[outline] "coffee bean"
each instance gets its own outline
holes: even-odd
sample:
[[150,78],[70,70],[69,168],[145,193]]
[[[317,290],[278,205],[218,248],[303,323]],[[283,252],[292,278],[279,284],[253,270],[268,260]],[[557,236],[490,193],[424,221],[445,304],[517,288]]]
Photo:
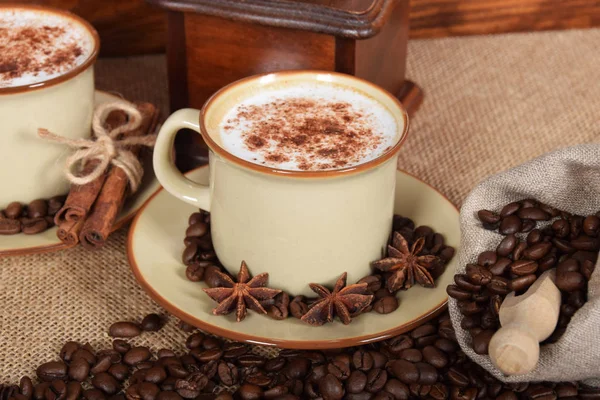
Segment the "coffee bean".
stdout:
[[206,362],[218,360],[223,356],[223,352],[220,348],[215,348],[206,350],[202,350],[202,348],[194,348],[191,352],[195,359],[201,362]]
[[358,393],[362,392],[365,388],[367,383],[367,375],[363,372],[359,370],[354,370],[351,374],[349,378],[345,382],[346,393]]
[[527,248],[527,246],[526,242],[519,242],[515,247],[512,254],[512,259],[515,261],[520,260],[523,256],[523,254]]
[[278,399],[282,396],[286,395],[288,393],[288,389],[286,386],[282,385],[278,385],[271,388],[265,391],[264,391],[263,395],[265,399]]
[[120,363],[111,365],[107,372],[112,375],[114,378],[121,382],[125,380],[129,375],[129,370],[127,366],[123,364]]
[[535,221],[547,221],[552,217],[547,213],[541,209],[536,207],[530,207],[528,208],[522,208],[518,211],[517,215],[523,219],[527,219]]
[[166,358],[175,357],[175,353],[172,350],[166,349],[163,348],[158,351],[157,355],[159,359],[164,358]]
[[486,210],[481,210],[479,211],[478,212],[478,216],[481,221],[487,224],[491,225],[496,224],[500,222],[500,215],[492,211]]
[[264,367],[265,371],[270,372],[276,372],[281,370],[284,368],[286,361],[283,357],[278,357],[271,359],[267,360]]
[[455,275],[454,276],[454,281],[457,287],[463,290],[471,292],[478,292],[482,289],[480,285],[476,285],[470,282],[468,279],[467,275],[463,274],[457,274]]
[[57,379],[62,379],[66,378],[67,374],[67,365],[60,361],[51,361],[53,362],[48,362],[41,365],[37,368],[36,373],[38,377],[41,381],[51,381]]
[[67,383],[66,388],[66,393],[65,400],[78,400],[80,397],[82,393],[83,389],[80,383],[72,381]]
[[484,330],[474,337],[473,338],[473,350],[478,354],[488,354],[488,349],[489,343],[491,339],[495,332],[494,330],[488,330]]
[[48,229],[49,225],[47,221],[43,218],[36,218],[32,219],[28,218],[27,219],[23,218],[21,220],[21,233],[28,235],[32,235],[40,233]]
[[418,383],[419,379],[419,371],[416,365],[408,361],[404,360],[395,360],[388,363],[388,370],[393,376],[397,378],[402,382],[408,384],[414,383]]
[[143,319],[140,325],[140,328],[144,331],[159,331],[162,326],[162,321],[161,317],[157,314],[153,313],[146,315]]
[[546,242],[542,242],[533,245],[525,250],[523,253],[523,257],[530,260],[537,260],[541,259],[546,256],[551,249],[553,244]]
[[410,348],[414,346],[414,340],[410,336],[406,335],[400,335],[390,339],[386,342],[388,350],[393,354],[397,354],[401,351],[405,349]]
[[584,235],[572,239],[570,243],[572,247],[577,250],[598,252],[600,249],[600,239],[594,238]]
[[4,213],[8,219],[17,219],[21,217],[23,213],[23,207],[21,203],[17,202],[13,202],[8,205],[4,211]]
[[419,375],[419,383],[426,385],[431,385],[435,383],[438,379],[438,372],[432,365],[422,362],[416,363]]
[[66,362],[70,362],[72,359],[74,353],[80,348],[80,344],[76,342],[72,341],[70,341],[65,343],[61,349],[59,355],[62,360]]
[[208,226],[206,223],[202,222],[196,222],[188,227],[185,233],[185,236],[197,237],[201,237],[208,233]]
[[122,354],[124,354],[131,349],[131,345],[125,341],[120,339],[115,339],[112,344],[113,349],[118,352]]
[[483,311],[484,307],[481,305],[473,301],[469,302],[468,301],[466,302],[462,301],[458,303],[458,306],[461,312],[465,315],[472,315],[477,314]]
[[95,375],[104,372],[108,371],[108,370],[112,364],[110,356],[105,356],[101,358],[98,358],[98,360],[95,364],[90,370],[91,373]]
[[208,383],[208,379],[203,373],[198,372],[192,374],[186,379],[181,379],[176,382],[175,387],[176,391],[179,395],[185,399],[192,399],[196,398]]
[[486,251],[481,253],[478,257],[478,259],[477,264],[478,264],[485,267],[489,267],[489,266],[494,264],[497,260],[498,255],[493,251]]
[[34,387],[32,381],[28,376],[25,376],[21,378],[19,386],[21,394],[27,398],[27,399],[31,399],[33,395]]
[[568,292],[572,292],[583,289],[586,284],[586,279],[581,273],[577,272],[564,272],[560,273],[557,273],[555,282],[557,287],[561,290]]
[[167,373],[165,369],[161,366],[153,365],[153,366],[146,370],[145,376],[144,379],[146,382],[150,382],[152,383],[159,384],[164,381],[167,377]]
[[431,385],[411,384],[409,388],[410,390],[410,394],[417,396],[420,398],[424,398],[428,395],[431,390]]
[[504,275],[509,268],[511,263],[512,263],[512,260],[506,257],[501,257],[503,258],[499,258],[497,262],[489,268],[490,271],[493,275],[500,276]]
[[522,220],[518,216],[514,215],[510,215],[502,219],[499,228],[499,232],[504,235],[514,234],[520,232],[522,228]]
[[555,238],[551,240],[553,241],[552,242],[556,248],[560,251],[564,253],[572,253],[576,250],[575,249],[567,240],[564,240]]
[[414,349],[410,348],[412,349],[405,349],[401,351],[398,355],[399,358],[405,360],[415,363],[420,361],[423,359],[423,355],[420,349]]
[[448,359],[446,355],[436,347],[430,345],[423,348],[422,352],[424,360],[436,368],[441,369],[445,367],[448,363]]
[[65,382],[61,380],[55,380],[46,388],[45,395],[45,400],[65,400],[67,390]]
[[380,391],[384,386],[387,380],[388,376],[386,370],[380,369],[373,369],[367,373],[367,383],[365,389],[368,392],[372,393],[376,393]]
[[116,393],[120,390],[120,385],[118,381],[111,375],[105,372],[102,372],[95,375],[92,380],[92,384],[95,388],[100,390],[108,395],[112,395]]
[[227,386],[232,386],[238,383],[239,372],[237,368],[234,364],[228,362],[222,361],[218,363],[218,370],[217,368],[219,378],[222,383]]
[[438,256],[441,260],[447,263],[448,262],[454,257],[455,252],[455,248],[450,246],[445,246],[441,251]]
[[19,220],[5,219],[0,218],[0,235],[12,235],[17,234],[21,232],[21,223]]
[[84,399],[89,400],[104,400],[107,398],[106,397],[103,392],[97,389],[87,389],[82,392],[82,395]]
[[446,400],[448,397],[448,390],[447,386],[442,383],[435,383],[431,388],[429,394],[429,396],[435,400]]
[[468,264],[466,267],[466,273],[468,277],[469,281],[477,285],[486,285],[490,282],[492,278],[492,274],[490,271],[479,265],[473,264]]
[[447,377],[453,385],[462,388],[466,388],[469,384],[469,378],[460,368],[456,367],[451,367],[447,373]]
[[489,293],[495,294],[504,295],[508,294],[511,290],[511,286],[509,280],[500,276],[493,276],[488,286]]
[[498,256],[505,257],[512,253],[518,241],[517,237],[513,234],[508,234],[510,235],[505,236],[496,248],[496,252]]
[[172,391],[162,391],[157,395],[156,400],[182,400],[182,397],[177,394],[176,392]]
[[123,362],[128,365],[135,365],[150,359],[152,355],[150,351],[147,347],[139,346],[141,347],[134,347],[129,350],[123,357]]
[[350,365],[344,362],[337,360],[335,360],[326,367],[329,373],[334,375],[337,379],[341,380],[345,380],[349,377],[351,372]]
[[[303,379],[307,375],[311,364],[309,359],[303,358],[291,358],[288,362],[286,367],[284,373],[289,379]],[[341,362],[336,362],[331,364],[328,367],[329,372],[335,371],[339,378],[347,379],[349,372],[349,364]]]
[[38,199],[29,203],[27,210],[27,216],[33,219],[42,218],[46,216],[48,211],[48,207],[46,201],[43,199]]
[[587,236],[597,237],[600,232],[600,217],[599,217],[595,215],[591,215],[587,217],[586,217],[583,222],[583,230]]
[[[50,382],[41,382],[34,386],[33,397],[33,399],[38,400],[43,400],[45,397],[45,390],[50,386]],[[8,398],[7,393],[4,396],[4,390],[6,389],[0,389],[0,398],[5,399],[3,398]]]
[[456,285],[448,285],[446,289],[446,291],[449,296],[458,300],[470,300],[472,296],[472,293],[461,289]]
[[511,271],[514,275],[521,276],[533,274],[537,271],[538,267],[537,262],[530,260],[519,260],[511,263]]
[[109,329],[109,335],[112,337],[120,337],[129,338],[138,336],[141,334],[141,330],[139,326],[133,322],[125,321],[120,321],[122,322],[117,322],[111,325]]
[[514,214],[521,208],[521,204],[518,202],[513,202],[504,206],[501,211],[500,214],[501,217],[504,218]]
[[222,345],[222,342],[218,339],[214,337],[210,336],[207,337],[206,336],[202,343],[202,347],[207,350],[216,349],[221,349]]
[[389,295],[381,298],[376,301],[373,305],[373,310],[380,314],[388,314],[398,309],[399,305],[398,301],[395,295]]
[[475,388],[471,388],[463,389],[456,387],[451,389],[451,399],[454,400],[475,400],[477,395],[477,389]]
[[386,383],[383,390],[389,393],[396,399],[408,399],[411,394],[408,386],[401,382],[395,379],[389,379]]
[[428,323],[420,326],[412,331],[410,335],[413,339],[417,339],[421,337],[428,336],[429,336],[436,333],[437,329],[435,325],[431,324]]

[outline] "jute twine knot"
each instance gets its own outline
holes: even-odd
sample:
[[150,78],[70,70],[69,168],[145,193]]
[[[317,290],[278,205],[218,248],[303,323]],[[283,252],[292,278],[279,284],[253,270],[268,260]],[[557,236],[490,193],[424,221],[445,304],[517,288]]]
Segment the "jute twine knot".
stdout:
[[[132,193],[138,190],[143,174],[143,168],[139,160],[131,151],[130,146],[139,145],[153,147],[156,139],[156,135],[151,135],[132,137],[118,137],[122,134],[139,128],[142,122],[142,116],[139,110],[132,104],[121,101],[119,102],[105,103],[96,107],[93,117],[92,128],[95,139],[73,139],[62,137],[43,128],[38,129],[39,137],[69,146],[77,150],[66,159],[65,174],[67,178],[72,184],[83,185],[91,182],[101,176],[110,165],[123,169],[128,179],[130,188]],[[122,111],[127,114],[128,120],[126,124],[109,131],[105,127],[107,117],[113,111]],[[76,175],[90,160],[99,160],[98,164],[86,175]]]

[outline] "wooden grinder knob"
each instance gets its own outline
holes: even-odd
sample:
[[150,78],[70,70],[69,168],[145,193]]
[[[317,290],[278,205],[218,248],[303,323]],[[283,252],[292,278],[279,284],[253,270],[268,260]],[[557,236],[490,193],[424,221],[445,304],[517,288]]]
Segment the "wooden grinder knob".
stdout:
[[494,334],[489,345],[489,354],[492,361],[503,373],[510,375],[521,375],[532,371],[537,365],[540,350],[539,343],[548,338],[554,330],[558,321],[561,302],[561,293],[554,283],[555,277],[555,270],[549,270],[541,275],[525,294],[516,297],[514,291],[504,299],[499,312],[499,318],[502,327]]

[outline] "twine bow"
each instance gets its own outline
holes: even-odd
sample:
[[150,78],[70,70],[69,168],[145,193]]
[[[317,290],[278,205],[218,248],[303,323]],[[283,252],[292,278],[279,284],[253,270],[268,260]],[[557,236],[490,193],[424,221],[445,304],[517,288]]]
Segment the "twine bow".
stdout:
[[[130,146],[139,145],[153,147],[156,139],[156,135],[151,135],[119,138],[122,133],[131,131],[139,128],[142,122],[142,116],[139,110],[132,104],[121,101],[102,104],[96,107],[93,117],[92,130],[96,139],[74,139],[66,138],[50,132],[42,127],[38,131],[39,137],[69,146],[77,150],[66,159],[65,175],[70,182],[77,185],[84,185],[91,182],[101,176],[110,165],[122,169],[127,176],[132,194],[137,190],[143,176],[143,168],[137,157],[132,153]],[[106,119],[112,111],[124,111],[127,115],[129,122],[110,131],[105,128]],[[100,160],[90,173],[80,177],[74,173],[91,160]]]

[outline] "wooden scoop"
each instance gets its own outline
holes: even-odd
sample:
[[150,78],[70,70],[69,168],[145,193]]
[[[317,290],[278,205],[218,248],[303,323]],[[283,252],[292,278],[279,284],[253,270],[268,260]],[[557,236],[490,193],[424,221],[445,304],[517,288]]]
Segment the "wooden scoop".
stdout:
[[500,308],[499,315],[500,322],[502,327],[494,334],[489,345],[489,354],[492,361],[502,372],[508,375],[519,375],[528,373],[536,367],[539,357],[540,343],[551,335],[557,325],[561,301],[561,294],[555,283],[555,270],[549,270],[542,274],[523,295],[517,296],[513,292],[506,296]]

